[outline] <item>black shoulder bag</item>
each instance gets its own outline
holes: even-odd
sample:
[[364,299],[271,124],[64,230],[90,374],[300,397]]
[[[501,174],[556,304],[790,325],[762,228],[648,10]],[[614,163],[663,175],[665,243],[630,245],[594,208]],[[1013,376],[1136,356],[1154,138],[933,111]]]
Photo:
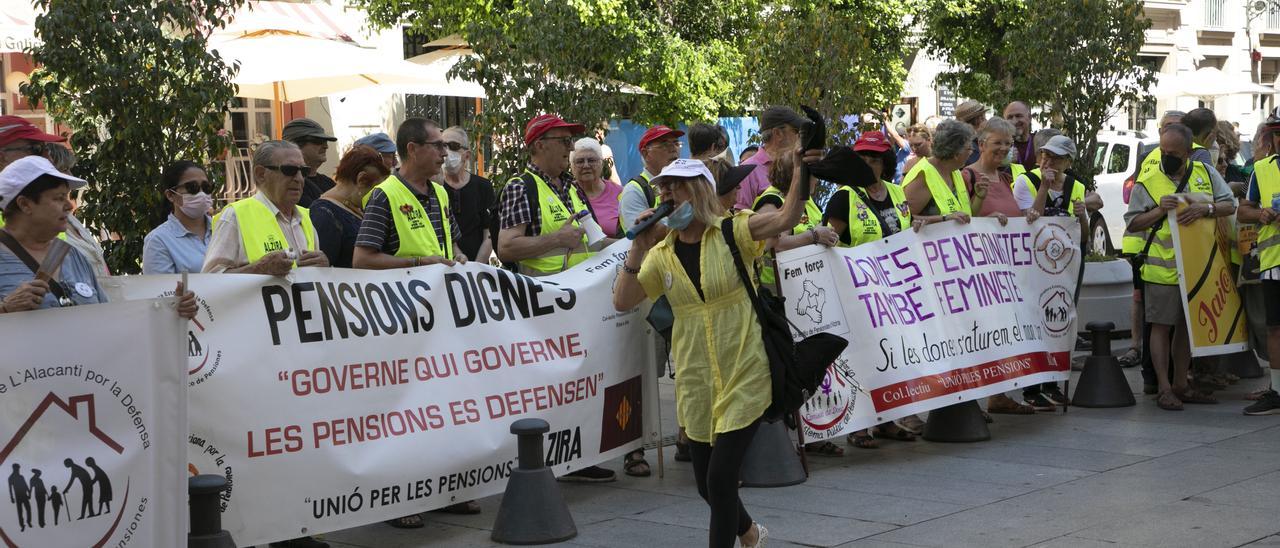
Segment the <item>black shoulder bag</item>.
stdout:
[[734,236],[732,216],[722,221],[722,234],[733,257],[736,269],[751,301],[761,328],[762,337],[769,364],[772,383],[772,401],[764,416],[766,420],[784,419],[791,427],[794,414],[818,389],[829,367],[848,345],[848,340],[830,333],[817,333],[796,342],[792,333],[793,327],[785,315],[784,299],[776,297],[766,288],[760,288],[758,293],[750,279]]
[[[0,243],[2,243],[31,270],[33,274],[40,274],[40,265],[28,251],[6,230],[0,230]],[[59,279],[47,279],[49,290],[56,298],[60,306],[66,307],[75,305],[75,302],[68,297]],[[61,265],[66,254],[72,252],[68,244],[55,239],[53,245],[67,246],[60,252],[61,257],[57,257],[59,250],[51,248],[50,253],[53,258],[52,270],[57,270]]]

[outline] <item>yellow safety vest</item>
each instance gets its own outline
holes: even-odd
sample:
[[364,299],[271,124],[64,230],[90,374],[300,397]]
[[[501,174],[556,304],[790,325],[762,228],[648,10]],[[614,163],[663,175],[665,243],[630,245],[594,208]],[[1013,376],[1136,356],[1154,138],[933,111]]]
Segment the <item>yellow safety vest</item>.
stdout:
[[[1171,230],[1167,222],[1161,221],[1152,242],[1145,262],[1141,271],[1141,277],[1145,282],[1167,285],[1178,285],[1178,278],[1175,249],[1173,245]],[[1158,169],[1153,171],[1145,171],[1139,178],[1138,183],[1144,187],[1157,205],[1163,197],[1176,191],[1178,185]],[[1213,192],[1211,179],[1202,162],[1192,161],[1189,167],[1192,172],[1186,191],[1207,194],[1211,196]]]
[[[885,237],[877,213],[871,209],[871,204],[866,203],[855,189],[847,186],[842,187],[849,195],[849,212],[850,218],[846,220],[850,233],[851,244],[840,243],[840,247],[853,247]],[[910,210],[905,198],[905,192],[899,185],[884,183],[897,215],[900,231],[905,231],[910,228],[911,220]]]
[[[576,188],[570,187],[569,192],[572,207],[572,211],[567,208],[557,195],[543,179],[530,171],[526,172],[534,181],[540,204],[540,236],[558,231],[575,213],[588,209],[578,195]],[[564,253],[557,251],[544,256],[520,261],[521,266],[532,270],[539,274],[559,273],[564,268]],[[571,267],[589,258],[591,254],[586,248],[588,241],[585,233],[581,240],[581,247],[574,250],[569,257],[567,266]],[[580,226],[577,220],[573,220],[574,226]],[[536,190],[526,187],[526,192]]]
[[940,214],[944,216],[958,211],[972,215],[970,198],[962,177],[958,170],[952,171],[951,176],[954,192],[948,187],[941,173],[926,159],[921,159],[912,168],[903,179],[904,185],[914,180],[918,173],[923,172],[926,183]]
[[[1074,207],[1074,203],[1077,199],[1083,201],[1085,193],[1084,183],[1080,181],[1075,181],[1072,185],[1072,190],[1070,198],[1068,202],[1068,211],[1071,215],[1075,215]],[[1027,183],[1029,188],[1033,195],[1038,192],[1038,187],[1028,176]],[[1038,180],[1042,180],[1042,173],[1040,168],[1036,168],[1030,172]],[[1016,179],[1014,184],[1016,185]]]
[[[802,234],[820,224],[822,217],[821,210],[810,197],[805,204],[805,212],[801,217],[800,222],[792,228],[792,235]],[[757,207],[763,198],[770,195],[778,197],[785,205],[785,197],[781,191],[775,187],[770,186],[753,201],[753,210]],[[760,270],[760,283],[773,284],[776,278],[774,268],[765,264]]]
[[[1254,173],[1259,193],[1259,199],[1258,208],[1271,208],[1273,198],[1280,194],[1280,167],[1277,163],[1278,159],[1277,155],[1273,155],[1254,163],[1255,169]],[[1263,271],[1280,266],[1280,231],[1274,222],[1270,224],[1261,225],[1257,232],[1257,239],[1256,244],[1259,251],[1259,270]]]
[[[235,202],[228,206],[236,212],[236,220],[248,262],[254,263],[268,253],[288,249],[288,243],[274,215],[266,205],[251,196]],[[296,214],[299,215],[306,239],[306,251],[316,251],[316,244],[313,238],[314,229],[307,209],[298,205]],[[217,220],[215,216],[215,228]]]
[[1019,163],[1011,163],[1010,168],[1012,177],[1015,182],[1019,176],[1027,172],[1027,171],[1024,165]]
[[[441,219],[445,241],[441,243],[436,231],[420,201],[402,180],[392,175],[374,188],[382,190],[387,197],[389,205],[389,212],[393,220],[400,246],[394,256],[407,258],[420,257],[443,257],[452,260],[454,256],[452,245],[452,230],[447,213],[450,206],[447,192],[443,186],[428,180],[427,184],[431,186],[440,205]],[[362,205],[367,206],[372,190],[362,198]]]
[[[639,175],[627,182],[627,186],[635,186],[645,196],[652,195],[652,206],[657,207],[660,202],[660,197],[657,191],[651,185],[651,178],[643,172]],[[620,203],[622,199],[622,194],[620,192],[618,199]],[[638,179],[644,183],[636,181]]]
[[[1125,232],[1122,239],[1122,253],[1126,255],[1135,255],[1141,252],[1145,242],[1147,231],[1138,231],[1136,232]],[[1157,148],[1153,150],[1141,161],[1138,176],[1140,178],[1153,171],[1159,172],[1159,166],[1161,159],[1161,150]]]

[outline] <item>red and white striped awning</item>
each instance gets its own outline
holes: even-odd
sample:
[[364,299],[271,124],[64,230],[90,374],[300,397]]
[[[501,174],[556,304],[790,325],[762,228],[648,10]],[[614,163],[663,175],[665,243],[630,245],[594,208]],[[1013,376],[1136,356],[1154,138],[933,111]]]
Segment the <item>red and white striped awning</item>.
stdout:
[[[243,36],[251,36],[264,33],[289,33],[353,43],[358,41],[354,38],[358,33],[358,28],[349,28],[354,15],[327,4],[274,1],[251,1],[238,11],[226,28],[216,32],[221,38],[228,35]],[[359,11],[354,19],[363,20],[363,13]]]

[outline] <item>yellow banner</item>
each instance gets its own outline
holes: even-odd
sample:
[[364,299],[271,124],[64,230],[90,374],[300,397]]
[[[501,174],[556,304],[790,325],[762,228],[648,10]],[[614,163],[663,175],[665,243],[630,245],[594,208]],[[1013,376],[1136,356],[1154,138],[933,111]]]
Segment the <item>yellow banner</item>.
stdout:
[[[1236,277],[1232,269],[1228,239],[1219,233],[1218,223],[1210,218],[1202,218],[1185,225],[1176,223],[1176,213],[1171,212],[1168,217],[1175,245],[1184,314],[1191,333],[1191,350],[1193,356],[1205,356],[1232,353],[1248,349],[1245,311],[1235,283]],[[1187,207],[1185,203],[1180,203],[1178,212]]]

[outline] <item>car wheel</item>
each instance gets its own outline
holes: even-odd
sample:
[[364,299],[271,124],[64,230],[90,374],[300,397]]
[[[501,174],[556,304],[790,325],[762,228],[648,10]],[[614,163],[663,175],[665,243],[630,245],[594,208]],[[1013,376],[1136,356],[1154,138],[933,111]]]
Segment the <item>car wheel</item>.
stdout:
[[1102,215],[1098,213],[1093,213],[1090,225],[1090,252],[1101,255],[1113,255],[1115,250],[1111,242],[1108,228]]

